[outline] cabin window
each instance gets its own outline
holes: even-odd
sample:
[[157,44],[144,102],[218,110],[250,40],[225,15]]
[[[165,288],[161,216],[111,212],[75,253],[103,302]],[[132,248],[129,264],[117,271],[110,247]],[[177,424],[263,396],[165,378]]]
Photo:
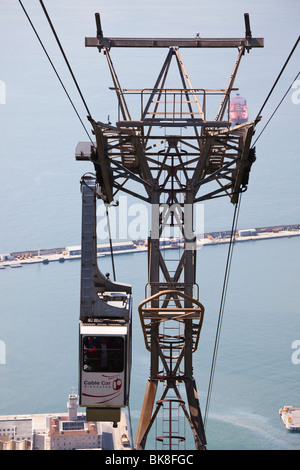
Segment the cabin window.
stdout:
[[120,337],[100,336],[87,336],[83,338],[83,370],[86,372],[122,372],[124,368],[124,338]]

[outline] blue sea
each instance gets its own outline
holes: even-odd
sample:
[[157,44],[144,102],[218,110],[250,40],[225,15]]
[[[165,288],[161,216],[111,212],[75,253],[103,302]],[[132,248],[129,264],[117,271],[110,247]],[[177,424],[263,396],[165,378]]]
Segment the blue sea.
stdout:
[[[259,450],[300,450],[300,434],[287,433],[277,411],[284,405],[300,406],[300,366],[293,358],[293,343],[300,339],[299,283],[300,277],[300,237],[240,243],[235,245],[206,430],[208,449]],[[0,95],[0,165],[1,171],[0,200],[0,253],[80,245],[81,213],[80,176],[92,169],[89,164],[75,161],[75,147],[78,141],[86,141],[86,136],[63,92],[17,1],[2,0],[0,8],[0,46],[1,56],[0,79],[5,85],[5,100]],[[116,106],[114,95],[107,88],[112,85],[104,55],[84,47],[84,36],[95,36],[94,13],[101,9],[104,36],[171,36],[193,37],[198,30],[203,37],[238,37],[244,35],[243,13],[249,12],[253,36],[265,37],[265,48],[253,50],[243,58],[237,82],[241,94],[247,98],[250,119],[255,117],[298,36],[299,1],[293,0],[225,2],[214,0],[209,3],[176,0],[159,2],[161,16],[157,17],[158,2],[109,1],[84,0],[59,2],[55,0],[49,4],[49,12],[95,119],[106,122],[108,114],[113,121]],[[68,394],[78,381],[78,330],[80,283],[80,260],[62,263],[37,264],[20,268],[0,270],[0,414],[65,412]],[[300,84],[296,82],[256,144],[257,159],[251,171],[248,191],[243,195],[238,228],[300,223],[300,207],[298,126],[300,105],[295,94]],[[199,249],[197,255],[197,280],[200,290],[200,300],[205,307],[205,316],[198,349],[194,354],[194,373],[203,414],[205,408],[228,246],[219,245]],[[133,325],[133,357],[130,406],[132,429],[135,436],[149,369],[149,356],[145,348],[137,311],[138,303],[144,299],[147,276],[147,253],[115,255],[117,280],[133,285],[134,306]],[[123,88],[152,87],[165,56],[161,51],[152,50],[146,58],[146,52],[137,50],[126,56],[124,51],[111,51]],[[237,54],[206,50],[196,59],[182,52],[195,87],[226,87]],[[84,119],[86,114],[37,2],[28,0],[25,4]],[[222,199],[204,203],[204,231],[230,230],[233,210],[228,200]],[[258,125],[256,138],[298,72],[300,50],[296,50],[263,113],[262,123]],[[110,256],[99,259],[100,270],[112,272]],[[188,436],[185,449],[194,449],[192,437]],[[154,437],[149,436],[148,448],[155,449]]]

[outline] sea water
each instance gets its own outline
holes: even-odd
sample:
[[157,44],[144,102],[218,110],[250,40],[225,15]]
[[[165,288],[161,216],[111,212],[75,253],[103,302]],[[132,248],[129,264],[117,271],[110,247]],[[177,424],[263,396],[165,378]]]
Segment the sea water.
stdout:
[[[299,338],[299,310],[296,293],[299,280],[300,238],[283,239],[240,243],[235,244],[211,397],[206,426],[208,449],[300,449],[300,435],[287,432],[280,419],[278,411],[285,404],[299,405],[299,383],[300,365],[293,361],[292,343]],[[13,414],[65,412],[67,396],[78,381],[78,334],[80,261],[68,261],[64,263],[52,262],[48,265],[36,264],[0,271],[2,289],[0,327],[1,339],[6,344],[6,362],[0,366],[0,414]],[[214,245],[198,250],[198,281],[200,288],[200,300],[206,308],[198,349],[194,354],[194,373],[203,415],[206,401],[228,245]],[[147,253],[116,255],[117,280],[133,284],[133,356],[130,402],[130,412],[133,434],[136,430],[149,371],[149,355],[145,348],[137,308],[144,295]],[[104,272],[111,271],[111,257],[99,258],[100,267]],[[191,437],[186,444],[186,449],[194,449]],[[150,439],[148,444],[154,449],[156,441]]]
[[[292,238],[235,244],[233,259],[206,429],[209,449],[300,449],[299,434],[287,433],[280,419],[278,409],[284,405],[300,406],[299,380],[300,366],[293,358],[295,340],[300,340],[298,291],[300,238]],[[88,140],[18,3],[3,0],[1,4],[0,52],[1,56],[0,84],[5,86],[5,96],[0,96],[1,205],[0,253],[80,245],[81,201],[79,180],[82,174],[93,169],[89,164],[74,160],[76,142]],[[64,412],[68,395],[78,380],[78,327],[80,292],[80,261],[39,265],[0,270],[0,414]],[[107,36],[170,36],[194,37],[196,32],[205,37],[228,37],[244,35],[243,13],[249,11],[253,36],[265,38],[265,49],[253,49],[243,58],[235,85],[247,100],[250,120],[255,118],[298,36],[299,1],[291,0],[237,2],[216,0],[208,4],[173,0],[171,10],[168,2],[160,2],[158,18],[156,2],[145,2],[112,0],[101,4],[102,26]],[[299,83],[295,83],[256,145],[257,159],[251,170],[249,190],[243,195],[238,228],[246,228],[299,223],[299,148],[297,131],[299,123]],[[112,83],[104,55],[84,47],[84,37],[95,35],[94,13],[100,10],[98,0],[79,0],[75,3],[51,1],[51,16],[70,62],[95,120],[115,122],[116,107],[113,92],[107,90]],[[194,354],[194,371],[202,412],[205,408],[228,246],[203,247],[197,255],[197,280],[200,290],[200,301],[205,305],[205,316],[198,349]],[[144,299],[147,279],[147,253],[115,256],[117,280],[132,284],[134,300],[132,381],[130,402],[133,436],[136,430],[149,371],[149,355],[145,348],[137,311],[138,303]],[[197,50],[194,55],[181,51],[194,87],[221,88],[226,86],[237,56],[237,51]],[[165,58],[165,51],[126,51],[113,50],[111,55],[123,88],[152,87]],[[42,12],[37,6],[26,2],[26,6],[85,123],[86,112],[65,67]],[[232,208],[228,199],[217,199],[204,204],[204,231],[231,230]],[[262,120],[257,129],[256,138],[298,72],[299,46],[262,113]],[[112,272],[110,257],[99,259],[103,272]],[[155,439],[149,437],[149,448],[155,448]],[[193,439],[189,437],[186,446],[193,450]]]

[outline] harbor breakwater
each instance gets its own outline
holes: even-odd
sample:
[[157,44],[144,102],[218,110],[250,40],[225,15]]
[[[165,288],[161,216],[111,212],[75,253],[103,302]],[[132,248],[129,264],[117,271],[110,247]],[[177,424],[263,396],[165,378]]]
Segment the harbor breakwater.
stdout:
[[[5,269],[6,267],[15,268],[34,263],[38,263],[47,264],[54,261],[62,263],[69,260],[81,259],[81,245],[76,246],[69,246],[56,248],[22,251],[0,254],[0,269]],[[266,240],[298,236],[300,236],[300,224],[294,224],[292,225],[286,225],[256,228],[237,230],[234,236],[234,242],[240,242]],[[198,249],[203,247],[229,243],[231,239],[231,231],[222,231],[218,232],[211,232],[196,236]],[[148,248],[147,240],[134,240],[132,241],[121,241],[112,243],[113,255],[121,254],[145,252]],[[160,244],[162,249],[179,249],[184,247],[183,239],[173,238],[160,239]],[[111,250],[110,243],[106,243],[97,245],[97,256],[111,256]]]

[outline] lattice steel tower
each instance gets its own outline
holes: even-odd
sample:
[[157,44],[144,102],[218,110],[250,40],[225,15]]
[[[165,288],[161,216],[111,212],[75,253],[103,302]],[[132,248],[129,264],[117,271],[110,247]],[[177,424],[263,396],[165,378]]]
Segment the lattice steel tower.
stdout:
[[[196,449],[206,449],[206,440],[193,371],[193,354],[197,348],[205,309],[199,300],[196,279],[196,238],[194,232],[194,207],[197,202],[225,195],[236,206],[241,191],[246,191],[251,165],[255,159],[254,152],[250,145],[256,122],[246,122],[232,126],[229,118],[230,95],[242,57],[253,48],[263,47],[263,38],[252,38],[248,17],[245,13],[246,34],[244,38],[223,39],[183,38],[112,38],[103,36],[99,14],[96,14],[97,38],[86,38],[86,47],[95,47],[106,56],[118,102],[119,116],[115,126],[90,119],[95,137],[95,145],[80,143],[77,149],[77,159],[89,159],[94,163],[99,196],[107,205],[113,201],[115,193],[120,190],[135,196],[150,204],[152,211],[151,233],[148,240],[148,274],[147,297],[138,307],[146,347],[150,354],[150,374],[147,384],[136,437],[136,449],[145,449],[147,435],[162,409],[167,426],[157,438],[172,449],[185,438],[175,427],[175,411],[181,410],[194,435]],[[220,89],[208,89],[194,88],[180,53],[183,48],[237,48],[237,58],[226,88]],[[116,47],[125,48],[166,48],[167,55],[153,87],[149,89],[122,89],[111,58],[111,49]],[[172,60],[179,73],[181,88],[166,88],[168,73]],[[173,234],[178,242],[178,250],[167,250],[164,244],[164,238]],[[139,106],[134,109],[139,115],[133,119],[126,101],[133,98],[139,100]],[[219,103],[212,118],[207,116],[208,102],[219,97]],[[160,383],[164,384],[162,396],[156,401],[157,389]],[[140,185],[141,190],[137,190],[128,185],[133,181]],[[184,387],[186,398],[182,397],[179,384]]]

